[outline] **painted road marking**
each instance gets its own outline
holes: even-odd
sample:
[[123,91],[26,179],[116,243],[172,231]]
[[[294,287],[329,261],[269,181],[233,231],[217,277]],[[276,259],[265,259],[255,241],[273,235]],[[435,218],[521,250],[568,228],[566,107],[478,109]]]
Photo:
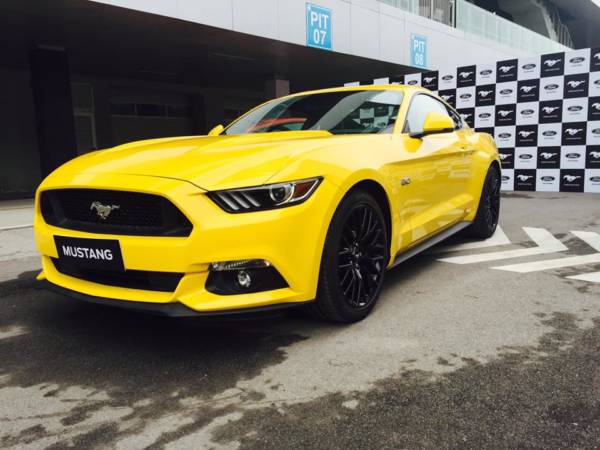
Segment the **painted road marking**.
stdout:
[[5,227],[0,227],[0,232],[3,231],[8,231],[27,228],[33,227],[33,224],[22,224],[20,225],[7,226]]
[[527,263],[503,266],[491,267],[494,269],[522,273],[527,273],[546,270],[569,267],[589,264],[600,263],[600,253],[596,253],[588,255],[577,256]]
[[442,253],[459,251],[483,248],[507,245],[511,243],[511,242],[499,225],[493,236],[485,240],[481,241],[469,242],[453,245],[442,246],[431,249],[431,253]]
[[600,263],[600,235],[594,232],[572,231],[573,234],[584,241],[591,247],[598,251],[598,253],[541,261],[493,267],[493,269],[523,273],[527,273],[552,269],[562,268],[587,264]]
[[595,272],[593,273],[583,274],[572,276],[566,278],[573,279],[582,281],[586,281],[596,283],[600,283],[600,272]]
[[486,253],[454,257],[439,259],[440,261],[457,264],[469,264],[530,256],[540,255],[565,251],[569,249],[557,239],[548,231],[542,228],[522,227],[527,234],[538,246],[533,248],[509,250]]
[[578,237],[591,247],[600,253],[600,234],[594,232],[578,231],[571,231],[571,233]]

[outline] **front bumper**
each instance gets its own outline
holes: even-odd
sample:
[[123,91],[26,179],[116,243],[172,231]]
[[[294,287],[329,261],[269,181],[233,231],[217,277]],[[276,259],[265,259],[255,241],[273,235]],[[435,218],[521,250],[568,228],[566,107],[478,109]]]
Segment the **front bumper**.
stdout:
[[304,305],[306,302],[281,303],[268,306],[230,310],[212,311],[204,312],[196,311],[178,302],[162,303],[154,303],[146,302],[117,300],[106,298],[97,297],[70,290],[51,283],[44,279],[41,283],[41,288],[85,302],[135,311],[157,316],[178,318],[189,317],[219,317],[256,316],[292,308]]
[[[100,303],[112,300],[150,305],[171,308],[177,303],[188,311],[203,313],[240,310],[306,302],[315,298],[322,249],[329,220],[331,200],[336,194],[335,186],[325,180],[306,203],[287,208],[243,214],[230,214],[223,211],[208,198],[203,190],[185,181],[145,176],[100,174],[55,175],[46,179],[37,192],[34,226],[37,247],[42,256],[42,273],[40,277],[55,286],[96,299]],[[193,232],[186,237],[125,236],[90,233],[59,228],[47,224],[39,212],[39,194],[44,190],[76,187],[123,190],[163,195],[182,211],[193,224]],[[55,235],[68,237],[114,239],[119,240],[126,270],[184,273],[174,292],[162,292],[104,285],[66,275],[58,271],[51,260],[58,256],[54,240]],[[219,295],[209,292],[205,288],[210,263],[245,259],[263,259],[269,261],[287,282],[288,287],[274,290],[234,295]]]

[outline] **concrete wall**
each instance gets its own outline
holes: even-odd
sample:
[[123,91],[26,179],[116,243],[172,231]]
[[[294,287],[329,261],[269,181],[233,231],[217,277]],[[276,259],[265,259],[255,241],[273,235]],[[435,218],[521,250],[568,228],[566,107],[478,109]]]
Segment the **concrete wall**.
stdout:
[[1,126],[0,139],[0,198],[18,197],[31,193],[39,181],[40,177],[40,165],[37,147],[37,138],[35,126],[35,114],[31,89],[29,71],[19,70],[0,70],[0,83],[3,87],[0,91],[0,122]]
[[[529,55],[529,53],[472,35],[387,5],[375,0],[310,0],[315,4],[332,9],[333,51],[410,66],[410,34],[415,33],[428,36],[429,62],[430,68],[471,64]],[[103,3],[171,17],[301,45],[306,45],[306,0],[107,0],[91,0]]]

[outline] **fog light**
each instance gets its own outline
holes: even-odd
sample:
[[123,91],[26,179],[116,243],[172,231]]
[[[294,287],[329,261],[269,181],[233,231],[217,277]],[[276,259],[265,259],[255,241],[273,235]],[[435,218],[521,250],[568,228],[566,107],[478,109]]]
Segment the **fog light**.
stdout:
[[227,295],[246,294],[264,291],[268,291],[288,287],[287,283],[281,275],[268,261],[255,259],[256,260],[246,260],[219,262],[210,264],[210,269],[205,283],[205,287],[208,292],[220,295]]
[[210,271],[227,271],[248,269],[252,269],[263,268],[271,266],[271,265],[268,261],[260,259],[252,259],[248,260],[229,261],[219,262],[215,262],[210,264]]
[[240,286],[247,289],[250,287],[251,283],[251,277],[249,273],[244,270],[240,270],[237,274],[237,281]]

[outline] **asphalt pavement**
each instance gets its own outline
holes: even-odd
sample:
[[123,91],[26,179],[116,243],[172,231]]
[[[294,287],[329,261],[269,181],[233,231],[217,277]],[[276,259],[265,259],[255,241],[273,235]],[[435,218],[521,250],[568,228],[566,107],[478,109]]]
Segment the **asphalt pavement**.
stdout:
[[370,318],[351,327],[317,322],[296,311],[240,320],[166,319],[76,301],[37,288],[35,277],[39,268],[29,227],[0,230],[0,447],[20,449],[61,448],[261,448],[429,448],[600,448],[600,277],[595,281],[600,265],[600,196],[592,194],[511,193],[503,196],[500,231],[491,242],[473,245],[454,239],[389,271],[381,299]]

